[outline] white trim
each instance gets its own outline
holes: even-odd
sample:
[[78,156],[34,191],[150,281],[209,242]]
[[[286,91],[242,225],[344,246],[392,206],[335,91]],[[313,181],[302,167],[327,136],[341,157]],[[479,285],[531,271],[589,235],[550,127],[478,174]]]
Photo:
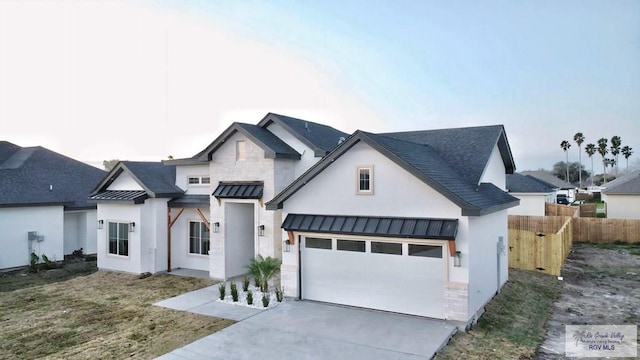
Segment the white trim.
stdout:
[[[210,185],[210,180],[211,179],[210,175],[187,175],[187,179],[186,183],[188,187],[206,187]],[[199,183],[191,183],[190,180],[193,179],[197,179]],[[207,183],[203,182],[204,178],[208,178],[209,180]]]
[[[374,168],[372,164],[367,165],[356,165],[356,194],[361,195],[374,195]],[[360,176],[361,170],[368,170],[369,176],[369,190],[362,190],[360,187]]]
[[[105,220],[105,225],[103,229],[105,233],[106,242],[105,240],[106,248],[106,256],[110,257],[122,259],[130,259],[131,249],[131,233],[130,228],[131,220],[117,220],[111,219],[109,220]],[[109,223],[123,224],[127,224],[128,228],[127,229],[127,255],[122,255],[110,253],[109,244]]]

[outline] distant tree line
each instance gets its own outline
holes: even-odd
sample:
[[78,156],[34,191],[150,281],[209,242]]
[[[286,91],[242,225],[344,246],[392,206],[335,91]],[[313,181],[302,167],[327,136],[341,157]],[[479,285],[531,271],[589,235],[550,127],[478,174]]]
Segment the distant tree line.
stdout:
[[[601,156],[603,171],[603,182],[606,183],[607,179],[607,168],[611,167],[617,177],[618,173],[619,155],[622,154],[626,161],[626,167],[628,172],[628,159],[633,153],[633,149],[628,146],[622,146],[622,141],[621,137],[616,135],[610,139],[611,144],[609,147],[609,139],[605,138],[601,138],[597,141],[597,145],[593,143],[589,143],[585,145],[585,152],[591,160],[591,174],[593,183],[594,165],[593,155],[597,153]],[[577,163],[569,163],[568,158],[568,151],[571,146],[570,141],[564,140],[560,143],[561,149],[565,152],[566,162],[561,162],[554,164],[553,173],[560,178],[573,183],[578,182],[581,188],[583,184],[582,175],[589,176],[583,169],[581,156],[582,154],[582,145],[586,139],[583,133],[579,132],[574,135],[573,139],[578,146],[579,161],[573,171],[574,176],[577,174],[577,180],[572,176],[572,165]],[[556,167],[564,167],[560,170]],[[606,157],[610,154],[611,158]]]

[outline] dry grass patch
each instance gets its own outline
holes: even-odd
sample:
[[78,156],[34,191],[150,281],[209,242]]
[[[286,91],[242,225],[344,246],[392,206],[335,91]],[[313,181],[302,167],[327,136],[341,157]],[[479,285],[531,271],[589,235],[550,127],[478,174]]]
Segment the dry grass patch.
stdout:
[[[0,341],[0,358],[26,359],[39,358],[65,358],[84,359],[107,358],[151,358],[165,353],[230,325],[232,321],[151,306],[155,302],[213,284],[212,280],[182,277],[170,275],[161,275],[140,279],[136,275],[99,271],[89,275],[76,277],[69,280],[29,287],[11,291],[0,292],[0,326],[2,330]],[[8,281],[6,276],[1,278],[0,282]]]
[[544,324],[552,310],[553,303],[561,289],[562,285],[554,276],[514,269],[509,269],[509,280],[502,290],[486,307],[485,313],[470,332],[456,334],[448,345],[435,358],[439,360],[447,359],[532,359],[535,355],[536,349],[543,340],[545,335]]

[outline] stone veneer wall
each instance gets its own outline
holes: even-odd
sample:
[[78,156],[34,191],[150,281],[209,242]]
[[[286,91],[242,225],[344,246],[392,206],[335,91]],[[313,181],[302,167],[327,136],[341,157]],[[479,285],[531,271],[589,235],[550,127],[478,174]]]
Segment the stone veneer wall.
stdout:
[[445,313],[446,319],[466,322],[469,318],[468,313],[468,285],[464,283],[458,283],[450,282],[445,285]]

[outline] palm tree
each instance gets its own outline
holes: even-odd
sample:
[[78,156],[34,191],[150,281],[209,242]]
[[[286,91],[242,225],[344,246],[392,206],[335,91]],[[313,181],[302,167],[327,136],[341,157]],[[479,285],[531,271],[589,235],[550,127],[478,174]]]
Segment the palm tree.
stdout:
[[566,155],[566,176],[565,181],[569,182],[569,169],[568,154],[568,150],[571,146],[571,145],[567,140],[563,140],[560,145]]
[[621,150],[621,152],[625,158],[626,160],[626,170],[628,173],[628,159],[633,153],[632,148],[628,146],[624,146]]
[[[615,162],[616,163],[612,164],[612,168],[616,164],[618,164],[618,156],[620,152],[621,143],[621,139],[620,136],[613,136],[611,139],[611,153],[614,157]],[[615,168],[616,176],[616,178],[618,174],[617,169],[618,171],[617,166]]]
[[574,135],[574,141],[578,144],[579,148],[579,187],[582,188],[582,181],[581,177],[582,173],[581,152],[581,145],[584,141],[585,139],[584,135],[580,132],[579,132]]
[[593,187],[594,168],[593,161],[593,157],[592,157],[596,152],[597,151],[595,145],[592,143],[590,143],[585,146],[585,150],[591,160],[591,170],[592,168],[591,175],[591,184]]
[[606,138],[602,138],[598,140],[598,153],[602,156],[603,170],[604,183],[606,183],[606,171],[607,161],[606,156],[608,152],[608,139]]
[[609,159],[605,159],[605,167],[611,166],[609,167],[613,168],[616,164],[616,160],[613,158]]

